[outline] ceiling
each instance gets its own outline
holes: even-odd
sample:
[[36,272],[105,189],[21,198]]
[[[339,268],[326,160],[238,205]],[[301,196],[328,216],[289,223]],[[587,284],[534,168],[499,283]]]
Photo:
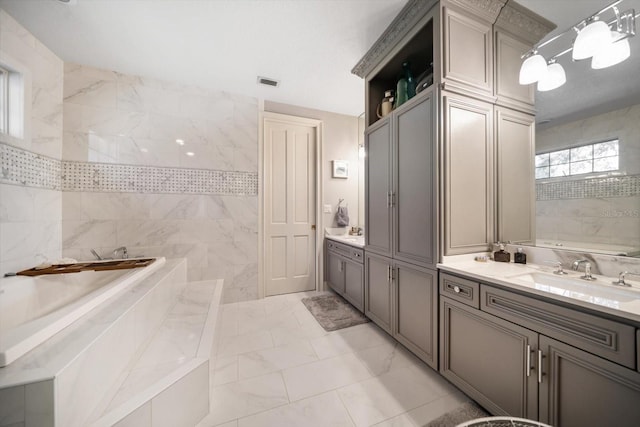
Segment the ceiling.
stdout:
[[[349,72],[366,52],[405,4],[405,0],[73,0],[67,6],[55,0],[0,0],[0,5],[63,60],[126,73],[249,95],[257,98],[357,116],[364,110],[364,81]],[[588,61],[572,63],[569,54],[558,60],[566,69],[568,82],[563,87],[547,93],[537,92],[538,120],[553,120],[546,126],[637,102],[640,97],[640,80],[631,73],[640,68],[640,40],[631,39],[632,57],[620,65],[603,70],[591,70]],[[560,32],[609,3],[613,0],[516,0],[554,23]],[[540,51],[543,55],[556,54],[572,41],[567,37]],[[259,86],[256,81],[258,75],[281,81],[279,88]],[[624,0],[620,9],[640,8],[640,0]]]

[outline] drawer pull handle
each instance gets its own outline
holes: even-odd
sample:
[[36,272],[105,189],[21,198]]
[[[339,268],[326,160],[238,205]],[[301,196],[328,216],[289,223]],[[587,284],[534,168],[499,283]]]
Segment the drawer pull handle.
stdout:
[[456,285],[456,286],[453,287],[454,292],[456,293],[460,293],[461,291],[460,287]]

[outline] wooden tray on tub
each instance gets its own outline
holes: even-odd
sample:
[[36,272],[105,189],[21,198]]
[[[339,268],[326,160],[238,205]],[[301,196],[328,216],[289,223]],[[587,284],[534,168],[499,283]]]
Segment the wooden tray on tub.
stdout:
[[147,266],[155,260],[154,258],[139,258],[137,259],[128,259],[108,261],[82,262],[71,264],[55,265],[45,268],[39,269],[33,268],[16,273],[17,275],[30,276],[70,273],[74,273],[84,271],[98,271],[115,270],[139,268]]

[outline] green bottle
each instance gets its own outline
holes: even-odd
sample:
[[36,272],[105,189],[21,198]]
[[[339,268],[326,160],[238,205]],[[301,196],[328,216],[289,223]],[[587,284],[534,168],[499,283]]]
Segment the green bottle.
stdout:
[[403,62],[403,72],[400,78],[397,83],[396,94],[396,107],[402,105],[402,104],[416,95],[416,84],[410,70],[410,66],[409,62]]

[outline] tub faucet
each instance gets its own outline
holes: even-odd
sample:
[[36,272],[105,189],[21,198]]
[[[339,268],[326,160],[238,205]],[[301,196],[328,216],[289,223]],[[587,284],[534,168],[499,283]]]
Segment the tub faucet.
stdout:
[[591,263],[586,259],[581,259],[583,260],[578,260],[573,263],[571,268],[575,271],[577,271],[580,264],[584,263],[585,265],[585,275],[579,277],[584,280],[593,281],[597,280],[596,278],[592,276],[591,271]]
[[97,260],[103,260],[103,256],[102,258],[94,249],[90,249],[90,252],[95,256]]
[[640,277],[640,274],[626,271],[619,273],[619,279],[616,281],[611,282],[616,285],[628,287],[631,287],[632,285],[625,282],[625,276],[627,275],[631,275],[635,276]]
[[118,257],[118,253],[121,252],[122,252],[122,259],[127,259],[128,257],[128,252],[126,247],[124,246],[118,248],[113,251],[113,257],[117,259]]

